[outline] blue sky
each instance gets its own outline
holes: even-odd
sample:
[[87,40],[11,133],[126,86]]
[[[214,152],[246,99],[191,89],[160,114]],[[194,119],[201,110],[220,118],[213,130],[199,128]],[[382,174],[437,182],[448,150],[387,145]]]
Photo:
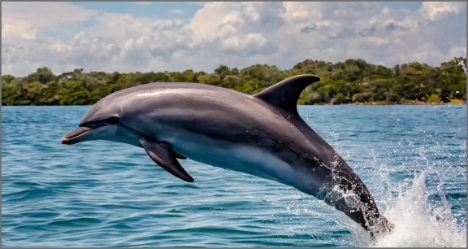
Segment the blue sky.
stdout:
[[410,2],[402,1],[400,2],[378,2],[379,5],[383,8],[388,7],[386,8],[393,9],[404,9],[412,11],[415,11],[421,8],[423,2]]
[[[203,8],[204,2],[180,2],[174,1],[176,2],[70,2],[74,5],[82,6],[91,9],[97,10],[101,12],[107,12],[131,14],[137,17],[149,17],[167,19],[176,19],[189,20],[199,9]],[[415,11],[421,8],[423,2],[378,2],[378,4],[381,9],[386,8],[397,10],[404,10]],[[79,27],[84,28],[94,25],[95,21],[92,19],[86,22],[78,23]],[[58,35],[55,33],[50,33],[50,35]]]
[[[86,7],[91,9],[95,9],[100,11],[122,13],[130,13],[136,16],[143,17],[168,18],[176,18],[187,19],[193,16],[195,12],[203,7],[202,2],[71,2],[72,4]],[[183,13],[177,15],[170,10],[179,10]]]
[[[195,13],[195,12],[203,7],[203,2],[71,2],[72,4],[102,11],[122,13],[131,13],[138,16],[146,16],[162,18],[168,18],[175,17],[185,19],[192,17]],[[411,11],[415,11],[421,8],[423,2],[378,2],[378,4],[381,8],[398,9],[403,9]],[[182,11],[182,14],[174,14],[169,11],[175,9]]]
[[[137,17],[149,17],[165,19],[177,19],[188,20],[194,16],[194,15],[199,9],[203,8],[204,2],[178,2],[173,2],[70,2],[74,5],[82,6],[91,9],[97,10],[101,12],[107,12],[131,14]],[[386,8],[397,10],[397,9],[415,11],[422,7],[422,2],[378,2],[378,4],[381,9]],[[95,24],[94,18],[88,21],[77,24],[81,28],[89,27]],[[58,34],[56,33],[48,33],[54,37]]]
[[59,73],[77,68],[101,71],[182,71],[187,69],[212,71],[221,64],[240,68],[259,63],[275,65],[282,69],[287,69],[306,59],[315,59],[333,62],[343,61],[349,58],[360,58],[372,63],[392,67],[397,64],[415,61],[436,65],[457,57],[466,56],[466,2],[460,2],[153,2],[2,2],[2,73],[25,75],[40,67],[46,66]]

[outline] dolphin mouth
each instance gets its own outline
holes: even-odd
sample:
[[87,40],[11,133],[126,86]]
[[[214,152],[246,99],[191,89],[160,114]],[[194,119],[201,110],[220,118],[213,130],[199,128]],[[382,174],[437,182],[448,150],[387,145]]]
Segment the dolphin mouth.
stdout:
[[92,128],[86,127],[79,127],[79,128],[66,134],[62,139],[62,144],[72,144],[76,143],[76,139],[82,136],[92,130]]

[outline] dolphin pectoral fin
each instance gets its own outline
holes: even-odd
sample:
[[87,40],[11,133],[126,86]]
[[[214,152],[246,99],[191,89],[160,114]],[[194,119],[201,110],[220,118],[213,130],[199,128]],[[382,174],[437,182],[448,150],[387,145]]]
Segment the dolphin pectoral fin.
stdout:
[[275,107],[279,107],[285,110],[294,114],[299,115],[297,111],[297,102],[299,97],[301,93],[306,87],[315,82],[320,81],[320,78],[317,76],[309,74],[305,74],[303,75],[299,75],[288,78],[268,88],[253,96],[258,98],[266,102]]
[[183,168],[180,164],[176,158],[176,153],[172,149],[171,145],[167,143],[162,142],[158,143],[157,141],[151,140],[146,139],[148,138],[141,137],[140,142],[143,147],[152,160],[161,167],[173,175],[185,181],[189,182],[193,182],[194,180]]

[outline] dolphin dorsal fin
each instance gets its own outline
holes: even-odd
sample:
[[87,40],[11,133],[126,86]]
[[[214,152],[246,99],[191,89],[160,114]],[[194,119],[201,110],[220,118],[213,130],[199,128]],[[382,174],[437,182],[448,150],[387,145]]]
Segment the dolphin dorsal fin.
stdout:
[[309,85],[320,80],[321,79],[317,76],[309,74],[305,74],[303,75],[299,75],[288,78],[271,86],[259,93],[254,95],[253,96],[258,98],[276,107],[279,107],[285,110],[294,114],[298,115],[297,108],[297,102],[300,95],[303,90]]

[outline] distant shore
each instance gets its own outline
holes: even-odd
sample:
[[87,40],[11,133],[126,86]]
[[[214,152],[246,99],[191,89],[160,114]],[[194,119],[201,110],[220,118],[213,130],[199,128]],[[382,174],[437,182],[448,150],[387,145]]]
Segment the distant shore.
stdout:
[[104,72],[92,71],[86,72],[81,68],[77,68],[71,71],[54,74],[49,67],[41,67],[25,77],[16,77],[12,75],[2,75],[2,105],[9,106],[43,106],[92,105],[108,95],[121,90],[136,86],[159,82],[189,82],[225,88],[250,95],[254,95],[281,81],[294,76],[304,74],[313,74],[319,76],[320,80],[303,89],[296,104],[303,105],[323,105],[327,104],[362,105],[437,105],[446,103],[453,104],[464,104],[467,98],[466,85],[466,74],[460,64],[466,64],[466,58],[460,57],[440,64],[440,66],[430,66],[426,64],[417,62],[411,62],[388,67],[368,63],[361,59],[348,59],[342,62],[333,63],[324,61],[308,59],[298,63],[289,69],[280,69],[273,65],[257,64],[241,68],[231,68],[225,65],[221,65],[212,72],[196,71],[189,69],[177,72],[161,71],[118,73],[120,72]]
[[446,103],[442,102],[428,102],[412,100],[406,100],[400,103],[395,102],[381,101],[372,101],[365,102],[345,103],[340,103],[342,104],[327,103],[322,105],[466,105],[466,100],[457,99],[453,99]]
[[379,103],[375,102],[361,103],[354,103],[338,104],[334,104],[328,103],[330,104],[323,104],[326,105],[345,105],[349,106],[360,105],[466,105],[466,101],[464,102],[458,102],[440,103],[432,103],[420,102],[416,101],[413,103]]

